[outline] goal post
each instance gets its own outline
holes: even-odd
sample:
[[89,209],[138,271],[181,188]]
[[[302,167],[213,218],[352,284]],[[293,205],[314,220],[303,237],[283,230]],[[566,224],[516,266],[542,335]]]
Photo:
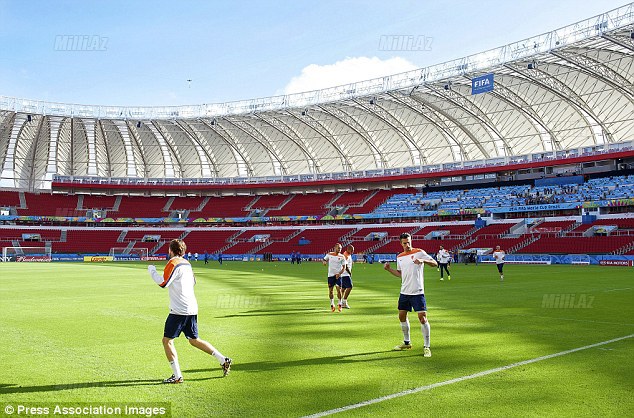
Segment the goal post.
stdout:
[[109,252],[109,256],[113,257],[113,261],[127,261],[146,260],[148,256],[148,248],[139,248],[117,247],[112,247]]
[[52,262],[52,252],[51,247],[19,247],[9,246],[2,248],[2,257],[1,261],[6,262]]

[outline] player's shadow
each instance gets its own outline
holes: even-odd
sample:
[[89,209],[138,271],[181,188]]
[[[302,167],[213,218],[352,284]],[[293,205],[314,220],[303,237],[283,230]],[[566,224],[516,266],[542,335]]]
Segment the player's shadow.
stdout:
[[[52,392],[67,390],[102,387],[130,387],[147,386],[162,385],[161,379],[151,379],[153,380],[142,379],[138,380],[101,381],[93,382],[85,382],[62,384],[48,385],[21,386],[13,384],[0,383],[0,395],[4,394],[21,393]],[[207,377],[203,378],[189,379],[187,381],[200,381],[213,379],[215,377]],[[217,376],[219,379],[223,376]]]
[[[393,350],[378,351],[337,356],[331,356],[278,362],[270,361],[264,361],[241,363],[237,362],[232,365],[232,371],[247,371],[251,372],[270,371],[292,367],[296,367],[318,365],[325,365],[370,362],[398,360],[397,359],[403,358],[403,353],[395,353],[394,356],[374,358],[361,358],[364,356],[371,356],[377,354],[391,353]],[[202,369],[192,369],[182,371],[186,373],[212,372],[216,369],[211,368],[206,368]]]
[[297,308],[293,309],[264,309],[252,310],[241,313],[219,316],[215,317],[218,318],[246,317],[266,316],[289,315],[289,314],[296,313],[299,311],[306,311],[303,313],[322,313],[326,311],[324,309],[312,308],[302,308],[298,309]]

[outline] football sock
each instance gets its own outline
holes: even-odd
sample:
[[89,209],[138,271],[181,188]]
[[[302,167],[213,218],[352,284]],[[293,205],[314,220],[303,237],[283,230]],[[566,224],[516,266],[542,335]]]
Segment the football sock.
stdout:
[[343,306],[344,305],[348,304],[347,303],[347,299],[342,299]]
[[405,343],[409,343],[411,341],[410,336],[410,326],[409,321],[404,321],[406,322],[401,322],[401,326],[404,337],[404,341]]
[[175,360],[169,362],[170,365],[173,371],[173,375],[177,378],[183,377],[182,376],[179,364],[177,359],[173,359]]
[[430,328],[429,321],[426,321],[425,324],[421,324],[422,333],[424,338],[424,346],[426,347],[430,347]]
[[225,361],[225,356],[223,355],[216,349],[212,346],[211,347],[213,351],[213,355],[222,365]]
[[330,299],[331,305],[332,306],[334,306],[334,298],[332,299]]

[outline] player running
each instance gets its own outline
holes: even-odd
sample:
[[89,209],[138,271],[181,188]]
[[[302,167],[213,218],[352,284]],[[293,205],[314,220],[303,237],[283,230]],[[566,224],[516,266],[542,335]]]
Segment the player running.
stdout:
[[343,254],[341,254],[342,245],[338,243],[334,246],[334,251],[326,254],[323,260],[323,266],[328,265],[328,284],[331,307],[332,312],[335,312],[335,308],[333,292],[333,287],[335,287],[336,285],[338,301],[338,309],[340,313],[342,309],[341,275],[345,269],[345,260]]
[[345,267],[344,271],[341,276],[342,298],[342,307],[346,309],[350,309],[347,300],[352,289],[353,285],[351,277],[351,272],[353,265],[353,260],[352,256],[354,253],[354,248],[351,244],[346,247],[345,253],[343,253],[345,261]]
[[198,338],[197,320],[198,306],[194,292],[195,278],[191,265],[183,256],[186,250],[186,245],[184,241],[177,239],[170,241],[169,250],[170,259],[164,269],[163,275],[158,274],[155,265],[147,266],[153,280],[160,286],[169,290],[170,306],[170,312],[165,323],[163,342],[165,352],[173,372],[171,377],[163,380],[163,383],[176,384],[183,382],[183,377],[181,372],[175,347],[174,340],[183,332],[191,345],[213,356],[219,361],[225,377],[229,372],[232,362],[230,358],[224,356],[208,342]]
[[504,265],[505,253],[503,249],[502,251],[499,245],[498,245],[493,253],[493,256],[495,260],[496,264],[497,267],[500,274],[500,281],[504,281],[503,269]]
[[448,269],[449,264],[451,260],[451,254],[441,245],[437,254],[437,261],[439,266],[440,274],[440,281],[443,281],[443,270],[446,271],[448,280],[451,280],[450,273]]
[[393,348],[396,351],[408,350],[412,348],[410,336],[410,325],[408,319],[408,313],[413,309],[418,315],[424,340],[423,357],[431,357],[430,342],[430,326],[427,319],[426,304],[424,289],[423,263],[436,268],[439,264],[429,255],[421,249],[413,248],[411,236],[408,232],[400,235],[400,242],[404,251],[397,256],[397,270],[391,268],[389,262],[384,264],[384,269],[393,275],[402,279],[402,284],[398,304],[399,318],[404,338],[403,343]]

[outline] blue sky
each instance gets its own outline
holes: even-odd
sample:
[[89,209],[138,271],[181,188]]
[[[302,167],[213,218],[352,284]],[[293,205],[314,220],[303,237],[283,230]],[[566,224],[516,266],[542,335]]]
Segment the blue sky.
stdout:
[[[275,1],[89,1],[0,0],[0,95],[69,103],[116,105],[169,105],[211,103],[260,97],[336,84],[438,63],[496,47],[567,25],[623,5],[626,1],[596,0],[440,1]],[[429,49],[414,51],[389,51],[380,48],[381,36],[398,35],[429,38]],[[60,50],[60,36],[86,36],[93,50]]]

